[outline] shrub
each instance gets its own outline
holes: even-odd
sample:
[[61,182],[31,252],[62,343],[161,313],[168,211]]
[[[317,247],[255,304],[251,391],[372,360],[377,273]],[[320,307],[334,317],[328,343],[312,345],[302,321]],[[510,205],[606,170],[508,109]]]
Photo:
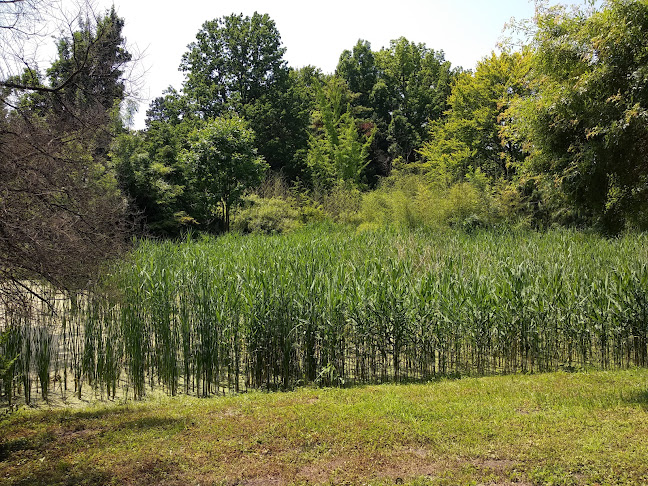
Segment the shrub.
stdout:
[[277,197],[263,198],[256,195],[245,196],[243,208],[236,213],[233,223],[233,230],[245,233],[263,233],[267,234],[278,233],[282,233],[294,230],[302,225],[302,217],[300,213],[289,200]]

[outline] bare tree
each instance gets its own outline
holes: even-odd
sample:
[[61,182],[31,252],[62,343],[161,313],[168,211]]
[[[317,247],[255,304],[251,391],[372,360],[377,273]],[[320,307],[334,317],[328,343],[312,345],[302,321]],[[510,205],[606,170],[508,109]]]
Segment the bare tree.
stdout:
[[49,13],[54,10],[55,0],[0,0],[0,43],[3,51],[0,57],[0,79],[6,80],[26,68],[36,68],[40,50],[46,43],[51,41],[50,35],[54,33],[56,23],[52,22]]
[[[125,203],[105,158],[112,134],[113,113],[125,96],[125,67],[131,60],[121,37],[123,22],[112,12],[98,17],[88,3],[74,19],[79,29],[60,10],[52,11],[58,5],[49,0],[0,0],[0,29],[4,29],[1,37],[3,76],[0,80],[0,301],[8,302],[34,291],[33,281],[46,282],[60,289],[72,290],[86,287],[96,278],[98,269],[105,261],[118,255],[125,247]],[[45,16],[50,20],[58,15],[66,18],[67,33],[59,39],[57,59],[47,71],[47,81],[37,70],[34,58],[26,55],[26,44],[43,35]],[[15,71],[22,64],[22,74]],[[7,42],[15,42],[9,49]]]

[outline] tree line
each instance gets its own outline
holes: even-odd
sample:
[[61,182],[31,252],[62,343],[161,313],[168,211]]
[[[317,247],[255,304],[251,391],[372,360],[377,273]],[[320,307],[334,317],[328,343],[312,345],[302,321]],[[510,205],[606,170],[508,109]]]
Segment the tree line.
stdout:
[[[295,69],[287,66],[279,33],[269,15],[233,15],[205,22],[179,64],[186,77],[180,89],[170,87],[149,106],[145,131],[123,131],[112,146],[112,160],[122,189],[153,233],[172,236],[192,227],[216,232],[228,228],[230,210],[244,190],[258,183],[268,172],[280,174],[288,183],[312,196],[325,194],[342,187],[365,191],[414,175],[428,187],[479,191],[498,204],[503,214],[537,227],[556,225],[595,227],[611,235],[630,227],[646,228],[646,36],[648,8],[647,1],[609,0],[598,11],[590,8],[571,9],[538,5],[535,19],[515,26],[527,36],[524,46],[485,57],[471,72],[452,66],[442,53],[402,37],[377,51],[364,39],[341,54],[335,73],[327,74],[312,66]],[[210,172],[195,163],[197,146],[204,147],[207,124],[226,118],[232,130],[245,130],[255,164],[243,165],[220,143]],[[217,172],[241,189],[232,193],[207,180]]]
[[[265,161],[267,169],[307,188],[328,191],[341,181],[362,188],[374,187],[379,177],[388,175],[394,160],[416,160],[416,149],[426,137],[428,121],[443,116],[451,84],[457,73],[444,58],[443,54],[401,38],[376,53],[367,41],[359,41],[352,51],[343,52],[336,75],[325,74],[313,66],[292,70],[283,59],[284,49],[274,23],[268,16],[256,13],[250,17],[233,15],[205,23],[181,61],[180,69],[186,74],[181,90],[170,87],[163,96],[153,101],[147,113],[146,130],[121,134],[113,149],[115,165],[124,189],[137,209],[144,213],[149,228],[155,232],[173,234],[187,225],[213,230],[224,229],[226,210],[204,204],[205,174],[199,175],[194,164],[187,164],[187,155],[201,138],[200,129],[209,121],[220,118],[235,120],[253,133],[253,147]],[[221,166],[223,174],[231,169]]]
[[[131,130],[123,119],[128,107],[127,72],[133,60],[122,34],[124,22],[113,9],[99,15],[87,8],[57,40],[57,58],[44,72],[13,48],[5,50],[0,88],[2,107],[0,122],[0,251],[3,280],[15,286],[34,276],[62,287],[84,286],[95,272],[97,261],[118,254],[129,228],[171,238],[190,230],[220,232],[229,229],[231,217],[242,197],[272,174],[279,174],[293,205],[302,205],[295,218],[321,217],[327,210],[327,194],[338,206],[328,213],[339,216],[361,200],[374,213],[405,204],[407,222],[416,213],[433,213],[445,204],[444,221],[468,227],[497,222],[524,224],[540,228],[555,225],[594,227],[608,234],[648,226],[648,167],[646,157],[648,134],[648,0],[607,0],[599,9],[538,6],[535,18],[514,26],[525,35],[523,45],[486,56],[472,71],[452,66],[443,53],[402,37],[377,51],[364,39],[341,54],[335,73],[324,73],[313,65],[295,69],[286,64],[280,34],[268,14],[232,15],[205,22],[179,63],[185,77],[181,87],[170,87],[149,105],[145,130]],[[27,33],[17,22],[53,7],[45,0],[0,2],[5,32]],[[248,204],[275,209],[265,197],[248,198]]]

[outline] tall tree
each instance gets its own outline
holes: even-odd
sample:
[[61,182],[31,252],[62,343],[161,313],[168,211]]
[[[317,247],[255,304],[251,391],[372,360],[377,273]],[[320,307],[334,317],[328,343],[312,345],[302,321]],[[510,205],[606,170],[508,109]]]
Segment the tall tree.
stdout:
[[525,155],[520,146],[505,137],[505,131],[511,122],[505,113],[515,99],[529,94],[526,81],[527,58],[519,53],[504,52],[498,55],[494,53],[478,63],[475,72],[465,72],[458,77],[448,99],[449,108],[444,118],[432,123],[430,130],[430,140],[424,144],[420,152],[425,159],[417,169],[449,178],[451,182],[459,182],[468,174],[478,169],[492,180],[502,179],[511,180],[516,175]]
[[153,122],[145,132],[129,132],[118,135],[112,144],[110,156],[116,172],[120,187],[127,196],[131,207],[131,213],[141,232],[168,237],[178,236],[195,223],[188,211],[190,193],[188,169],[179,158],[179,154],[182,149],[189,146],[188,139],[194,125],[188,122],[172,125],[165,123]]
[[511,115],[516,122],[510,133],[516,140],[526,145],[530,151],[527,169],[566,197],[567,206],[577,218],[597,224],[606,232],[617,233],[629,222],[644,228],[648,226],[648,92],[648,0],[607,0],[598,11],[581,10],[569,11],[564,8],[539,9],[532,28],[533,61],[531,71],[533,94],[519,101],[511,110]]
[[387,129],[389,124],[389,108],[385,98],[380,96],[380,86],[385,86],[383,81],[379,86],[380,72],[376,63],[375,55],[368,41],[359,40],[351,51],[346,50],[341,54],[335,74],[347,83],[349,89],[353,94],[350,101],[354,117],[367,128],[373,129],[374,134],[369,152],[369,158],[365,174],[369,182],[374,184],[377,175],[387,175],[390,167],[390,157],[388,153]]
[[295,153],[306,148],[307,140],[308,111],[303,109],[300,96],[296,91],[295,78],[290,76],[290,71],[283,57],[285,51],[275,24],[267,14],[262,15],[255,12],[252,16],[232,15],[204,23],[196,38],[183,57],[180,68],[187,76],[182,90],[188,99],[188,109],[204,120],[233,112],[246,119],[256,134],[259,151],[266,159],[274,170],[281,170],[287,167],[291,175],[299,171]]
[[441,118],[447,107],[446,101],[456,72],[444,58],[444,54],[427,48],[424,44],[415,44],[402,37],[391,42],[389,47],[373,53],[368,42],[359,40],[352,51],[343,51],[337,67],[337,74],[346,81],[354,96],[351,104],[358,119],[375,127],[375,134],[370,152],[370,165],[372,173],[388,175],[394,161],[413,162],[417,157],[417,150],[427,138],[428,122]]
[[416,151],[427,137],[428,121],[439,119],[447,108],[447,99],[450,93],[451,85],[454,75],[449,62],[445,60],[444,53],[427,48],[424,44],[415,44],[402,37],[392,41],[389,48],[384,48],[376,54],[376,61],[379,68],[381,81],[374,90],[374,98],[381,101],[383,111],[380,116],[388,123],[387,133],[388,151],[392,158],[410,162],[416,159]]
[[123,34],[124,20],[117,15],[113,6],[104,16],[95,18],[88,16],[81,18],[79,29],[58,42],[58,58],[47,71],[50,85],[58,88],[52,93],[53,113],[59,124],[63,124],[70,130],[81,128],[84,124],[91,123],[96,127],[101,126],[104,130],[98,130],[94,141],[96,154],[102,156],[107,154],[112,135],[109,130],[111,119],[118,116],[121,104],[125,97],[125,85],[124,68],[132,59],[130,52],[126,49]]
[[35,71],[38,63],[38,47],[49,39],[59,25],[53,21],[51,14],[54,8],[54,0],[0,0],[0,43],[3,49],[0,58],[0,84],[4,84],[9,79],[20,74],[25,68]]
[[189,45],[189,51],[183,55],[180,69],[187,75],[183,90],[195,104],[194,109],[204,118],[216,117],[232,109],[240,112],[245,107],[273,90],[277,83],[289,74],[283,56],[286,49],[282,47],[279,33],[274,23],[267,14],[262,15],[256,12],[250,17],[239,15],[232,15],[205,22],[196,37],[196,41]]
[[376,65],[375,56],[368,41],[362,40],[358,40],[357,44],[353,47],[352,51],[346,50],[341,54],[336,70],[336,74],[340,77],[345,80],[351,92],[357,95],[353,105],[362,107],[366,110],[370,110],[372,105],[371,94],[378,80],[379,71]]

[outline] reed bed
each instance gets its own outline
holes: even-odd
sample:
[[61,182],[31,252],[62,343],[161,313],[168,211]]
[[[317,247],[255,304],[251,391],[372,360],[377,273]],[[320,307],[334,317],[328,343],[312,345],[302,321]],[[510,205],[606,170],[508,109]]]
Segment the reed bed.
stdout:
[[438,377],[592,368],[603,369],[648,365],[648,248],[646,235],[628,235],[614,240],[571,231],[539,232],[432,233],[388,229],[359,233],[343,228],[324,227],[278,236],[228,236],[177,242],[141,241],[129,259],[106,276],[104,287],[78,296],[58,296],[56,305],[25,313],[4,310],[4,327],[11,330],[3,352],[20,356],[2,382],[2,398],[10,402],[19,396],[30,402],[33,387],[46,399],[52,392],[81,394],[84,386],[108,398],[124,392],[139,399],[152,389],[203,396],[254,389],[284,389],[306,384],[341,386],[346,384],[429,380]]

